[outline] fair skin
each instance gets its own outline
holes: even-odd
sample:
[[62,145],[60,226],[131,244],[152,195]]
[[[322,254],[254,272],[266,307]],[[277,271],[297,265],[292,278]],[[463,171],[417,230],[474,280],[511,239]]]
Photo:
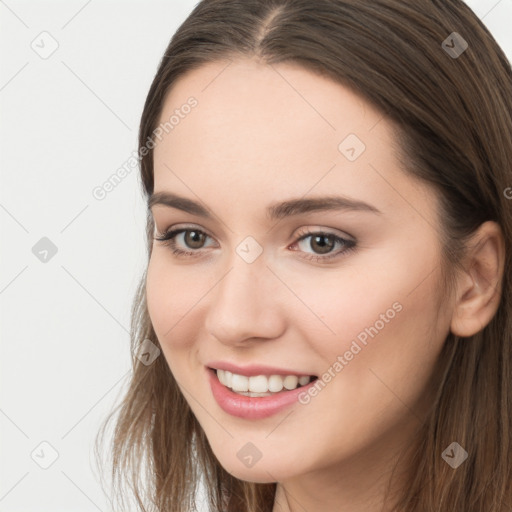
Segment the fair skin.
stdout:
[[[402,173],[393,150],[393,125],[368,103],[337,83],[291,64],[265,65],[252,58],[206,64],[179,79],[166,99],[160,120],[165,121],[193,95],[199,104],[156,144],[154,152],[155,192],[171,192],[201,203],[214,215],[210,219],[161,205],[151,207],[158,235],[182,226],[193,231],[175,236],[176,247],[199,254],[194,257],[173,255],[171,248],[155,240],[147,274],[148,312],[167,362],[222,467],[239,479],[255,482],[279,482],[273,512],[310,511],[382,512],[386,480],[401,449],[408,446],[427,414],[427,382],[448,333],[470,336],[488,324],[500,302],[496,285],[503,271],[503,240],[499,228],[489,221],[480,228],[466,262],[468,272],[459,276],[455,295],[446,297],[440,287],[440,252],[436,194],[428,186]],[[395,302],[403,306],[366,345],[308,404],[297,403],[270,418],[251,420],[231,416],[219,407],[204,376],[204,364],[214,360],[279,366],[321,376],[366,328],[374,326]],[[340,194],[369,204],[381,211],[313,211],[271,222],[266,216],[266,206],[286,199]],[[298,242],[305,229],[311,233],[326,232],[357,243],[352,252],[328,238],[322,239],[334,247],[324,253],[313,235]],[[349,161],[337,147],[351,133],[367,146],[357,159]],[[253,237],[264,251],[250,264],[235,249],[248,236]],[[263,455],[257,463],[248,468],[236,455],[247,442],[253,443]],[[325,262],[306,259],[337,254]],[[202,239],[193,236],[196,229],[206,233]]]

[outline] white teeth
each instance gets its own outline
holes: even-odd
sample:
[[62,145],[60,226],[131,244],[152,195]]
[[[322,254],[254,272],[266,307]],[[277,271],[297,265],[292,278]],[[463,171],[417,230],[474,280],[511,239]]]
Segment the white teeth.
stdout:
[[221,383],[234,391],[247,396],[266,396],[271,393],[280,392],[284,388],[288,390],[292,390],[298,386],[303,386],[309,383],[311,379],[308,375],[299,377],[295,375],[282,376],[278,375],[273,375],[269,376],[261,375],[249,377],[218,369],[217,374],[218,378]]
[[282,376],[277,375],[272,375],[268,380],[269,391],[273,392],[277,392],[281,391],[284,385]]
[[249,378],[246,376],[241,375],[237,374],[233,374],[232,376],[232,380],[231,384],[232,389],[236,391],[249,391]]
[[291,390],[296,388],[298,383],[299,378],[297,376],[289,375],[284,378],[283,384],[286,389]]
[[302,386],[308,384],[310,381],[310,377],[308,376],[302,376],[298,378],[299,385],[301,385]]
[[258,376],[253,376],[249,377],[249,389],[251,392],[264,393],[268,392],[268,380],[263,374]]

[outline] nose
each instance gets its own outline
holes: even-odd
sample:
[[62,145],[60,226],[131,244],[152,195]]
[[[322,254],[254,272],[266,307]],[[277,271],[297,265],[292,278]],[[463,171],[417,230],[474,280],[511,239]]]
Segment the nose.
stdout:
[[205,327],[207,331],[223,344],[234,346],[247,346],[259,341],[273,339],[280,337],[284,331],[286,322],[285,313],[282,308],[285,301],[278,300],[284,287],[266,265],[264,258],[260,256],[255,262],[248,263],[237,256],[230,260],[231,266],[229,270],[210,293],[208,308],[205,320]]

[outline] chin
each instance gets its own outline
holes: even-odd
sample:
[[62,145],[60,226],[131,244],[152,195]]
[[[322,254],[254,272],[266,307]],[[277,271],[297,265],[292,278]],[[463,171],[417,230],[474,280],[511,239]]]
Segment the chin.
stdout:
[[238,467],[233,470],[229,470],[223,466],[226,471],[236,478],[243,481],[255,483],[273,483],[277,481],[281,480],[280,475],[275,473],[272,469],[267,470],[267,469],[263,467],[257,468],[258,464],[257,464],[251,468],[242,468]]
[[231,475],[240,480],[256,483],[273,483],[277,481],[281,481],[290,477],[290,467],[293,466],[286,461],[282,459],[278,461],[267,459],[263,456],[251,466],[246,466],[244,462],[237,457],[239,456],[235,453],[233,458],[233,454],[229,454],[229,458],[217,458],[222,467]]

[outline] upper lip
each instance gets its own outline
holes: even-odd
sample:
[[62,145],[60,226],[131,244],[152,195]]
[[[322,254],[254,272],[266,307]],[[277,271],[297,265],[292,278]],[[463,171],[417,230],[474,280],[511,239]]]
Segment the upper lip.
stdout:
[[213,369],[217,369],[226,370],[236,374],[243,375],[248,377],[262,375],[277,375],[286,376],[290,375],[303,376],[315,376],[312,374],[294,370],[292,369],[286,369],[275,367],[255,364],[244,366],[239,366],[226,361],[214,361],[207,364],[206,366]]

